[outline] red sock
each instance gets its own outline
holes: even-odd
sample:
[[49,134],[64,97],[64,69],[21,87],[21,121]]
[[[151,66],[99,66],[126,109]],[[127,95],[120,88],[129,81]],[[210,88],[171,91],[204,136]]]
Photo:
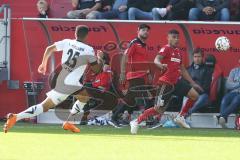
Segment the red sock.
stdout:
[[190,99],[188,99],[186,103],[182,108],[180,114],[180,116],[185,116],[188,112],[191,107],[192,107],[195,102],[196,101],[194,101]]
[[154,108],[155,107],[152,107],[146,110],[139,116],[137,120],[138,124],[139,124],[143,121],[148,120],[146,119],[150,116],[153,116],[159,114]]

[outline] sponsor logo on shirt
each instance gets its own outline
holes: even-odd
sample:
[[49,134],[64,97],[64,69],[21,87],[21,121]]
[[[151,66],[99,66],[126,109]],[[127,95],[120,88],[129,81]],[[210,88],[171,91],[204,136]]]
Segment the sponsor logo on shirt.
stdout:
[[181,60],[177,58],[171,57],[171,61],[174,62],[180,63],[181,61]]

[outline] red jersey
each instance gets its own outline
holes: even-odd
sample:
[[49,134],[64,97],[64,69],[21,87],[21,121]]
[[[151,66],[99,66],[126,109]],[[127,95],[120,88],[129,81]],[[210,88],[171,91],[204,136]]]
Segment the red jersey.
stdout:
[[95,77],[96,77],[96,73],[94,73],[94,70],[93,72],[90,65],[88,65],[84,73],[83,77],[82,81],[83,80],[82,82],[83,84],[87,82],[91,82],[94,81]]
[[162,64],[167,64],[167,69],[159,79],[159,81],[162,81],[167,82],[172,84],[176,84],[176,83],[180,77],[181,71],[180,73],[180,69],[182,62],[182,54],[179,49],[180,48],[173,48],[168,45],[165,45],[165,46],[161,48],[158,54],[164,57],[161,61]]
[[102,87],[100,88],[104,88],[104,91],[109,91],[111,86],[111,82],[112,72],[110,71],[104,71],[106,72],[99,73],[96,77],[94,81],[95,82],[92,82],[93,87],[97,88]]
[[143,67],[139,67],[143,62],[147,62],[147,58],[148,56],[147,51],[146,44],[142,42],[139,38],[135,38],[135,39],[131,41],[128,50],[127,48],[127,53],[126,53],[128,58],[128,62],[126,70],[126,76],[127,80],[138,78],[142,78],[146,75],[147,71],[147,69],[143,69]]
[[[87,64],[87,66],[83,75],[81,79],[81,83],[83,84],[87,82],[93,82],[94,81],[96,76],[98,75],[95,73],[94,72],[91,68],[90,64]],[[97,56],[96,53],[95,51],[95,56]]]

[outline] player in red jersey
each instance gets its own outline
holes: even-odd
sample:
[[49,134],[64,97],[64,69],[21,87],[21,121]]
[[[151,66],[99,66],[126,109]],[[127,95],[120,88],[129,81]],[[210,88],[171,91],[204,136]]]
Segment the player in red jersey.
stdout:
[[[140,24],[138,27],[137,33],[137,37],[131,41],[128,48],[124,53],[121,60],[121,64],[120,83],[122,84],[126,84],[124,83],[128,82],[128,91],[124,97],[123,99],[126,104],[122,105],[122,104],[118,105],[116,109],[114,110],[111,121],[109,123],[115,127],[118,128],[120,127],[118,123],[118,116],[119,114],[124,112],[124,110],[133,110],[136,104],[136,98],[144,97],[142,93],[130,90],[133,88],[140,86],[144,86],[146,84],[145,79],[149,72],[149,68],[145,66],[146,67],[138,67],[141,65],[150,63],[147,60],[149,56],[147,49],[147,45],[146,42],[149,36],[150,28],[151,27],[146,24]],[[145,98],[146,106],[147,106],[149,102]]]
[[[163,75],[159,79],[158,84],[160,88],[156,102],[155,106],[148,109],[135,120],[130,123],[131,127],[131,133],[136,134],[138,130],[139,126],[141,122],[146,120],[149,116],[153,116],[162,113],[166,110],[169,101],[170,101],[172,94],[177,95],[186,96],[190,98],[192,103],[198,99],[198,92],[194,88],[201,90],[203,89],[200,86],[194,82],[190,76],[182,63],[182,54],[177,46],[179,42],[179,32],[173,29],[168,32],[168,44],[161,48],[158,54],[155,58],[154,62],[160,70],[164,71]],[[186,104],[183,108],[179,115],[175,118],[175,122],[181,126],[185,128],[191,128],[185,121],[183,112],[188,112],[190,104]],[[180,79],[181,75],[186,81]],[[189,83],[185,82],[188,81]]]
[[[139,64],[147,63],[148,55],[146,40],[148,39],[150,30],[150,26],[149,26],[145,24],[140,24],[138,28],[138,34],[137,38],[133,39],[130,43],[128,48],[125,52],[122,58],[120,80],[123,83],[127,82],[125,81],[126,79],[129,83],[129,88],[137,86],[145,85],[145,81],[144,79],[145,77],[148,73],[149,72],[147,67],[139,69]],[[129,91],[125,97],[124,99],[126,103],[130,106],[134,106],[135,104],[135,97],[137,97],[136,93]]]

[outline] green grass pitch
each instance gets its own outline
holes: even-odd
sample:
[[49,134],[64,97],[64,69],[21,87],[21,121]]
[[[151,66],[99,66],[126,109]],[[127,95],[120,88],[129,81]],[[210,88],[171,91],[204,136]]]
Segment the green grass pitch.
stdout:
[[[213,129],[192,129],[188,130],[184,129],[170,129],[162,128],[151,130],[141,128],[138,135],[130,135],[129,131],[129,127],[117,129],[111,127],[89,126],[81,126],[81,133],[75,134],[63,130],[60,125],[48,125],[24,123],[19,123],[8,134],[0,133],[0,160],[234,160],[239,159],[240,147],[240,132],[235,130]],[[1,127],[4,123],[0,123]]]

